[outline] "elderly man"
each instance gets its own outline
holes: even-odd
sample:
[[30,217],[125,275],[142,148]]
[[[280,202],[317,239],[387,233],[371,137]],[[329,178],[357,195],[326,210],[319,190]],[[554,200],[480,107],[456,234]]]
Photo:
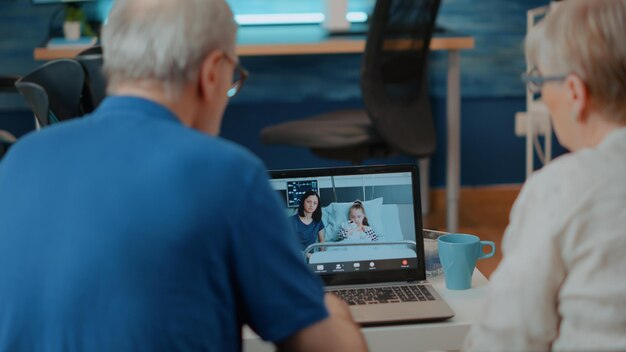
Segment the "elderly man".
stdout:
[[261,162],[240,147],[216,137],[227,101],[242,84],[233,80],[233,73],[243,74],[235,50],[236,24],[225,0],[117,0],[102,35],[110,95],[93,115],[34,133],[16,144],[0,165],[0,351],[164,351],[187,350],[235,351],[241,349],[241,327],[246,323],[262,337],[287,350],[365,350],[364,340],[344,304],[333,296],[324,296],[320,281],[306,268]]

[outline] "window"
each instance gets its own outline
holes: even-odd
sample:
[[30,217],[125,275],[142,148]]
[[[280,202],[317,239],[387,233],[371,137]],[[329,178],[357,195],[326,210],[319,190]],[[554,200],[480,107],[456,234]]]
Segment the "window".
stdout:
[[[234,12],[236,19],[241,25],[261,24],[302,23],[320,23],[324,20],[325,0],[227,0]],[[362,22],[366,20],[373,7],[375,0],[348,0],[348,17],[351,22]]]

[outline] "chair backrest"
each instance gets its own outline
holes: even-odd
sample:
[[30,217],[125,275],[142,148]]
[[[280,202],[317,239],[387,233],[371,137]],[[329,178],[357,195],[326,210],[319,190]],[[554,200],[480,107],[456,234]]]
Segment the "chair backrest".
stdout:
[[0,160],[1,160],[10,147],[16,140],[16,139],[12,134],[7,131],[3,130],[0,130]]
[[102,46],[98,45],[94,45],[78,53],[77,56],[96,55],[103,55]]
[[40,126],[45,127],[51,123],[50,118],[50,112],[48,96],[44,88],[36,83],[20,81],[14,83],[18,91],[27,102],[34,114]]
[[436,143],[434,124],[428,94],[427,63],[430,43],[440,3],[440,0],[378,0],[374,8],[366,43],[361,80],[361,87],[364,103],[369,116],[378,132],[387,144],[404,153],[418,157],[430,155],[434,152]]
[[[61,121],[81,116],[83,113],[81,106],[81,99],[85,79],[85,75],[82,66],[77,62],[70,59],[59,59],[45,64],[23,77],[15,83],[18,90],[29,102],[42,126],[45,119],[49,122],[54,122],[54,119]],[[47,119],[39,115],[44,114],[43,110],[47,101],[47,108],[50,118]],[[41,97],[41,90],[35,86],[42,88],[46,98]],[[34,83],[29,85],[23,83]]]
[[85,72],[85,88],[83,92],[83,109],[85,113],[89,113],[95,109],[99,105],[106,95],[106,79],[102,70],[103,62],[103,58],[102,54],[83,54],[81,53],[74,59],[81,64]]
[[0,93],[16,93],[16,91],[15,82],[21,78],[20,76],[2,75],[4,76],[0,76]]
[[[1,160],[8,149],[16,140],[16,138],[13,134],[6,130],[0,129],[0,158]],[[17,76],[0,76],[0,93],[17,93],[15,82],[21,77]]]

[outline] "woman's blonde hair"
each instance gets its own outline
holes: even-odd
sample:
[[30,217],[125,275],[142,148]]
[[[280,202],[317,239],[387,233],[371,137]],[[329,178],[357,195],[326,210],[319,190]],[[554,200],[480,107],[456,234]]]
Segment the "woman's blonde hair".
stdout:
[[614,121],[626,124],[626,0],[566,0],[548,14],[545,19],[531,30],[526,39],[526,59],[531,67],[540,66],[551,72],[541,72],[545,75],[576,74],[585,82],[590,92],[592,107]]

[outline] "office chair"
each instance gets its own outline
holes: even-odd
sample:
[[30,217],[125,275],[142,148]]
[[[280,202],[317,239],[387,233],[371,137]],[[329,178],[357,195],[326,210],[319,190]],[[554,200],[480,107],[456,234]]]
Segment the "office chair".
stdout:
[[16,137],[12,134],[9,132],[5,130],[0,130],[0,161],[4,155],[15,141],[16,141]]
[[103,54],[102,47],[101,45],[95,45],[85,49],[77,54],[77,56],[96,55],[101,55]]
[[76,61],[69,59],[59,59],[47,63],[18,80],[15,85],[19,92],[26,100],[35,115],[40,126],[44,127],[52,123],[59,122],[84,115],[81,105],[82,93],[85,79],[85,75],[82,66]]
[[21,78],[20,76],[0,76],[0,93],[16,93],[15,84],[15,82]]
[[261,138],[264,143],[308,147],[315,154],[322,157],[349,161],[357,165],[367,158],[392,156],[402,153],[419,159],[422,201],[422,209],[427,210],[429,205],[428,176],[428,157],[434,153],[436,146],[436,137],[428,93],[427,62],[430,42],[441,0],[378,0],[375,5],[366,42],[361,75],[361,89],[365,110],[342,110],[264,128],[261,132]]
[[99,105],[106,95],[106,79],[102,71],[103,61],[103,57],[100,49],[100,54],[94,53],[85,53],[92,49],[101,47],[93,47],[75,57],[75,60],[79,62],[83,68],[85,75],[85,86],[83,92],[83,104],[82,104],[84,113],[90,113]]
[[[16,140],[16,137],[10,132],[6,130],[0,129],[0,160]],[[0,76],[0,93],[17,93],[15,86],[15,81],[19,79],[19,76]]]
[[34,115],[37,123],[37,128],[45,127],[54,122],[59,122],[54,117],[52,122],[49,106],[48,96],[44,88],[38,84],[30,82],[21,82],[15,84],[18,91],[26,101]]
[[0,160],[2,159],[11,146],[16,140],[15,136],[14,136],[9,132],[4,130],[0,130]]

